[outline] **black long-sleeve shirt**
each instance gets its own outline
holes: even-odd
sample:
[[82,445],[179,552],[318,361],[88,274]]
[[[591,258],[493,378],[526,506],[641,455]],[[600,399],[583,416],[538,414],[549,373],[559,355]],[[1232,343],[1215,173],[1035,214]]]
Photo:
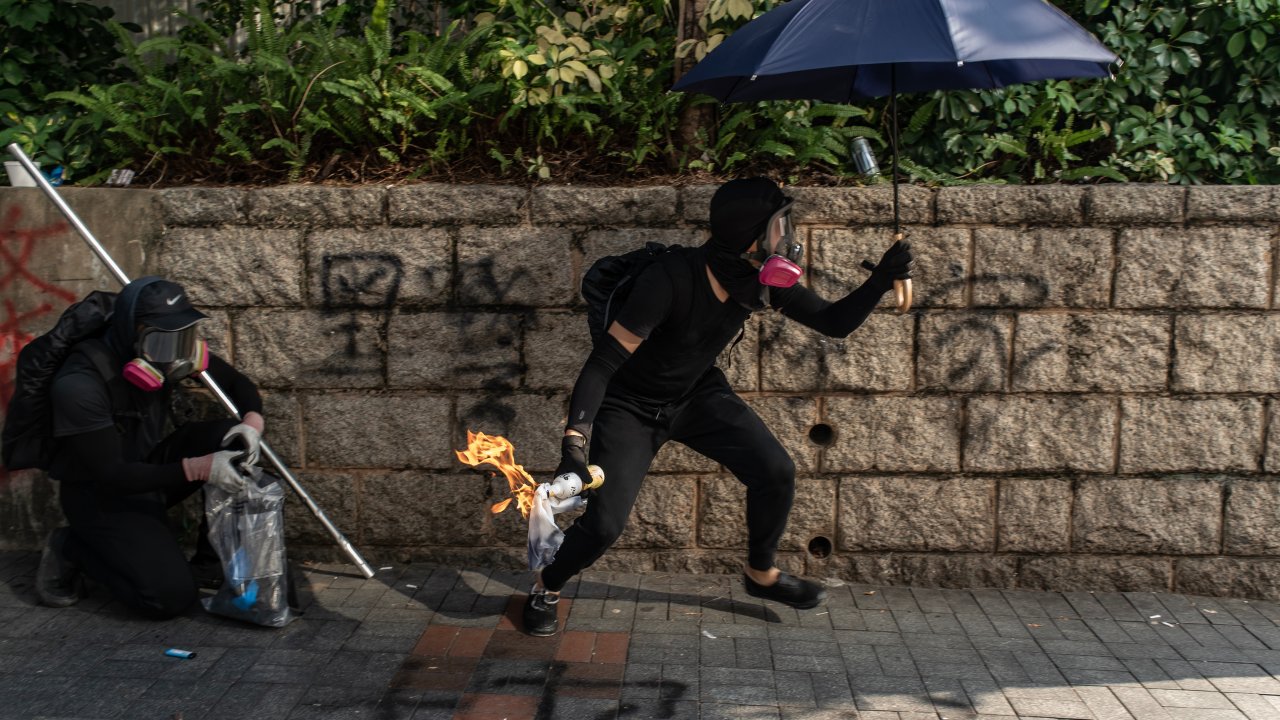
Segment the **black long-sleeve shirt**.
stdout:
[[[615,322],[645,341],[630,355],[611,337],[597,344],[586,362],[571,396],[569,426],[586,434],[607,388],[616,388],[634,397],[660,404],[674,402],[690,391],[742,328],[750,312],[732,299],[722,301],[716,296],[707,277],[705,256],[696,248],[672,250],[640,273]],[[770,304],[788,318],[828,336],[845,338],[865,321],[886,291],[869,281],[836,302],[828,301],[802,285],[770,289]]]

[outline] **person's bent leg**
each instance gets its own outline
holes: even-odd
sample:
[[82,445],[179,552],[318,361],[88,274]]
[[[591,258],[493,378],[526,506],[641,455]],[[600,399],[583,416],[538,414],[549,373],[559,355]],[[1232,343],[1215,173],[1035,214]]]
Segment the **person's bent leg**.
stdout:
[[170,529],[162,503],[135,499],[95,501],[74,495],[63,504],[71,529],[65,548],[66,554],[88,577],[106,586],[116,600],[137,613],[153,619],[167,619],[185,612],[198,597],[195,580],[176,538]]
[[522,613],[524,632],[536,636],[550,636],[558,631],[558,594],[572,577],[596,561],[621,535],[645,475],[665,433],[658,423],[644,420],[645,414],[621,401],[606,399],[594,421],[589,462],[599,465],[605,472],[605,484],[590,493],[586,509],[568,530],[551,563],[538,572],[534,587],[527,598]]
[[749,564],[752,569],[767,571],[774,567],[777,548],[785,528],[794,499],[796,466],[787,452],[757,414],[731,389],[718,369],[707,376],[699,389],[682,410],[672,428],[671,438],[723,465],[746,486]]
[[604,402],[593,424],[589,462],[600,466],[606,476],[602,486],[591,492],[585,511],[565,533],[565,537],[552,562],[541,571],[541,582],[546,589],[555,592],[563,588],[572,577],[595,562],[616,541],[623,531],[649,466],[661,445],[665,433],[660,426],[643,418],[642,413],[609,396]]
[[794,501],[796,468],[790,456],[756,413],[732,390],[721,372],[715,370],[705,377],[701,386],[682,410],[672,428],[671,438],[722,464],[745,485],[747,498],[748,554],[744,583],[749,594],[779,601],[798,608],[816,607],[825,596],[825,591],[817,585],[776,570],[776,553]]

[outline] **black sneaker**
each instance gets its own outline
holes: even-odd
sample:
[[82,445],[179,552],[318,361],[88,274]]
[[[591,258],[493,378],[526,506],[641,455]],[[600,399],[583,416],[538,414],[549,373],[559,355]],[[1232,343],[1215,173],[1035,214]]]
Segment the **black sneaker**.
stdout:
[[42,552],[36,575],[36,588],[38,596],[43,604],[50,607],[68,607],[77,603],[81,598],[81,581],[79,568],[65,558],[65,546],[71,530],[67,527],[60,527],[51,532]]
[[558,631],[557,605],[559,598],[559,593],[550,593],[535,588],[530,593],[523,608],[522,619],[525,632],[531,636],[544,637],[553,635]]
[[818,606],[826,597],[826,590],[815,583],[781,572],[776,583],[768,586],[760,585],[744,574],[743,578],[746,591],[751,596],[777,601],[797,609],[808,609]]

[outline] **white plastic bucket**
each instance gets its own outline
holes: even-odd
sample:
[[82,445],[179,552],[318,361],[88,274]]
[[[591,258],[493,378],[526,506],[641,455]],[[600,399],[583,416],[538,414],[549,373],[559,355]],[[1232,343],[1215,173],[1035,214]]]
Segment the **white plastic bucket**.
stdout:
[[10,185],[16,187],[36,187],[37,184],[35,180],[19,161],[5,161],[4,164]]

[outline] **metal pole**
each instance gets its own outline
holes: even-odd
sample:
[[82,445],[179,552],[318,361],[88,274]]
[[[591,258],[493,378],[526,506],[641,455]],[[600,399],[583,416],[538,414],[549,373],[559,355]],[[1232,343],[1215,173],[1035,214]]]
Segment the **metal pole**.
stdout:
[[[891,90],[891,113],[892,117],[891,136],[893,157],[892,168],[893,203],[894,225],[894,241],[901,241],[905,237],[900,226],[898,160],[898,117],[896,91],[896,64],[891,64],[890,68]],[[895,298],[899,313],[905,313],[910,309],[912,302],[912,280],[908,279],[894,281]]]
[[[71,224],[122,285],[128,284],[129,278],[55,190],[16,142],[7,146],[8,152],[20,162],[41,189]],[[329,533],[338,545],[366,578],[373,578],[374,571],[345,537],[331,522],[264,439],[259,448],[293,491],[299,496],[310,511]],[[226,410],[239,420],[240,413],[232,401],[207,372],[202,372],[197,376],[217,398]]]

